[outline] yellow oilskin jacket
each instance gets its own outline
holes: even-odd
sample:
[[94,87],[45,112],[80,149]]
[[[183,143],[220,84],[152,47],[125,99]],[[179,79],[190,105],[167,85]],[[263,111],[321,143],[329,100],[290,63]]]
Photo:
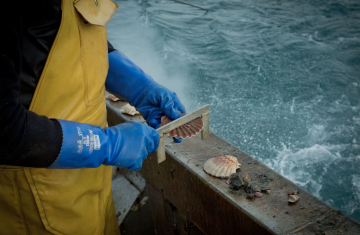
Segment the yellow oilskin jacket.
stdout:
[[[90,169],[49,169],[7,166],[0,166],[0,202],[3,208],[0,212],[0,234],[71,234],[78,235],[119,234],[118,227],[111,192],[111,166],[106,166]],[[30,110],[38,114],[53,118],[68,120],[96,125],[103,127],[107,126],[106,117],[105,84],[108,68],[108,53],[107,46],[106,25],[119,6],[110,0],[62,0],[62,21],[39,81],[30,106]]]

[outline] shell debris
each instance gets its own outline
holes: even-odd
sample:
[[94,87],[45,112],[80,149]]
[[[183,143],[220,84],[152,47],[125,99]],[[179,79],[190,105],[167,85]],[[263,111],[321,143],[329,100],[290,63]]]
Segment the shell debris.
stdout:
[[120,112],[134,116],[136,114],[140,114],[136,109],[135,107],[130,105],[131,104],[127,104],[121,108],[120,111]]
[[243,178],[244,181],[250,182],[251,181],[250,177],[246,172]]
[[245,186],[244,183],[241,178],[238,174],[234,173],[235,174],[231,174],[227,182],[229,185],[230,189],[237,191],[238,190],[244,187]]
[[119,101],[120,101],[120,99],[114,95],[112,94],[108,94],[106,97],[106,99],[114,101],[114,102]]
[[239,164],[237,158],[233,156],[227,155],[223,155],[225,156],[220,156],[213,158],[207,160],[204,164],[203,168],[205,172],[213,176],[222,178],[226,178],[230,177],[231,174],[236,173],[236,170],[239,169],[241,164]]
[[288,195],[289,199],[288,200],[289,203],[295,203],[299,200],[299,196],[295,195]]

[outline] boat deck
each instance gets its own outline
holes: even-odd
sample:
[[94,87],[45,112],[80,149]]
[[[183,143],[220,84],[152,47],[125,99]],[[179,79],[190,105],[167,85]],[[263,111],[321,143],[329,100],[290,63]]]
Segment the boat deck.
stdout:
[[[136,207],[141,208],[145,203],[149,203],[152,214],[154,228],[157,234],[274,234],[360,234],[360,224],[340,211],[336,210],[244,152],[213,133],[207,139],[202,140],[199,135],[185,139],[179,144],[175,144],[170,138],[166,137],[166,160],[158,165],[155,154],[150,154],[144,162],[143,167],[139,173],[121,171],[120,177],[113,180],[113,192],[120,224],[127,214],[121,206],[125,204],[121,201],[126,197],[131,198],[127,204],[136,212]],[[237,191],[231,190],[225,179],[216,178],[205,173],[202,167],[206,160],[221,155],[231,155],[237,157],[242,168],[236,172],[242,177],[246,172],[250,177],[250,183],[254,189],[271,189],[269,194],[263,193],[263,197],[250,199],[243,189]],[[127,121],[145,122],[140,115],[132,116],[124,115],[118,110],[126,103],[107,101],[109,127]],[[295,193],[301,198],[295,203],[288,203],[288,193]],[[138,193],[125,192],[123,185],[126,180]],[[122,190],[122,197],[116,194]],[[149,217],[143,216],[145,220]]]

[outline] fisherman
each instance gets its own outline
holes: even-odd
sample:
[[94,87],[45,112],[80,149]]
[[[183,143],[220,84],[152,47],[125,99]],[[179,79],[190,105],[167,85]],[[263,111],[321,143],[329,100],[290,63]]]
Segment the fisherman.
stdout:
[[[120,52],[116,50],[107,42],[106,25],[118,7],[115,3],[109,0],[31,0],[19,1],[1,1],[0,60],[0,141],[1,147],[0,164],[0,234],[119,234],[111,191],[111,165],[139,171],[147,155],[156,151],[159,144],[159,136],[155,129],[159,126],[161,116],[165,115],[172,119],[178,119],[186,111],[175,93],[157,83]],[[140,123],[130,122],[107,128],[106,113],[105,88],[112,93],[125,98],[141,112],[150,126]]]

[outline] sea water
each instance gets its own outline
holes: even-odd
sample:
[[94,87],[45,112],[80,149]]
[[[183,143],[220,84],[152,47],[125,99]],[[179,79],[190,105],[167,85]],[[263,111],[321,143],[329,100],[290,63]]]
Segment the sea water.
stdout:
[[124,53],[157,81],[177,93],[189,112],[206,104],[210,104],[210,130],[267,165],[335,208],[360,221],[360,2],[356,0],[271,0],[187,0],[192,4],[207,8],[208,12],[169,0],[130,0],[117,2],[119,9],[108,26],[108,39],[116,48]]

